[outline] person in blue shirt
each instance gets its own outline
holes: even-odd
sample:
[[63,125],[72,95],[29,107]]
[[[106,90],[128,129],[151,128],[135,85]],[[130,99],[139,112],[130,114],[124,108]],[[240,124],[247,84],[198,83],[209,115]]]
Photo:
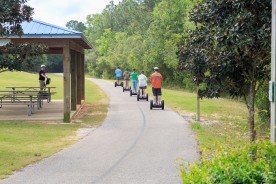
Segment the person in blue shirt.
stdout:
[[119,84],[119,82],[122,75],[122,71],[118,66],[115,71],[115,73],[118,86]]

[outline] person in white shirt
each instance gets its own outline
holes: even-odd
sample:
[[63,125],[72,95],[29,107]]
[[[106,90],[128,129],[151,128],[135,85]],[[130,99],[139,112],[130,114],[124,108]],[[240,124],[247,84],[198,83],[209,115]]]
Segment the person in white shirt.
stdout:
[[147,78],[144,74],[144,71],[141,71],[140,75],[138,76],[138,80],[139,86],[140,94],[144,97],[146,93],[145,94],[145,90],[147,87]]

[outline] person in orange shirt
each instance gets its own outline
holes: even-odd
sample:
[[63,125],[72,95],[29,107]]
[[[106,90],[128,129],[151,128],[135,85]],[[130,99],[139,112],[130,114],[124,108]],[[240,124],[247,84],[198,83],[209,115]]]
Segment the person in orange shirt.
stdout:
[[162,94],[161,91],[162,84],[163,78],[161,74],[159,73],[159,69],[158,67],[154,67],[154,73],[151,74],[150,79],[152,85],[152,89],[154,100],[153,99],[154,105],[160,105],[161,95]]

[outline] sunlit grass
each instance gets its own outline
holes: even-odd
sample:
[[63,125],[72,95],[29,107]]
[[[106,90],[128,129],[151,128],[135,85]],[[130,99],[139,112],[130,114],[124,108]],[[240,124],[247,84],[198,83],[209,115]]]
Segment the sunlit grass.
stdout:
[[[88,107],[86,111],[80,111],[81,116],[79,116],[77,120],[74,120],[75,123],[55,123],[19,121],[0,121],[0,179],[8,176],[14,171],[19,169],[29,164],[49,156],[75,142],[78,138],[76,133],[77,129],[84,127],[96,127],[100,125],[106,116],[107,110],[107,95],[96,85],[90,81],[86,80],[85,85],[86,89],[85,94],[86,101],[84,107]],[[7,90],[5,86],[38,86],[38,74],[35,74],[23,72],[4,72],[0,74],[0,90]],[[54,99],[63,99],[63,77],[53,74],[47,74],[52,78],[51,85],[56,87],[55,92]]]
[[225,144],[231,146],[235,146],[238,144],[242,144],[243,141],[249,141],[248,135],[247,122],[247,109],[244,103],[236,100],[219,98],[217,99],[207,99],[205,98],[200,100],[200,111],[201,121],[196,123],[195,116],[197,107],[196,94],[188,92],[177,90],[172,90],[164,89],[162,97],[167,105],[177,111],[184,116],[190,117],[191,127],[196,134],[199,144],[202,149],[215,149],[218,145]]

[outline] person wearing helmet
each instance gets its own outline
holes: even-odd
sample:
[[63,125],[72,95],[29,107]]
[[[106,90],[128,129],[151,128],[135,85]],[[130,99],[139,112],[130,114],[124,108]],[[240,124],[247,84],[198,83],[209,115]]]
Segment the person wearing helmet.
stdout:
[[154,99],[153,101],[154,105],[160,105],[161,103],[160,104],[161,96],[161,90],[163,79],[162,75],[159,73],[159,69],[158,67],[154,67],[154,72],[151,74],[150,79],[152,86],[152,90]]
[[43,90],[45,87],[45,79],[49,77],[45,74],[45,70],[46,66],[45,65],[41,65],[41,68],[39,72],[39,80],[40,90]]

